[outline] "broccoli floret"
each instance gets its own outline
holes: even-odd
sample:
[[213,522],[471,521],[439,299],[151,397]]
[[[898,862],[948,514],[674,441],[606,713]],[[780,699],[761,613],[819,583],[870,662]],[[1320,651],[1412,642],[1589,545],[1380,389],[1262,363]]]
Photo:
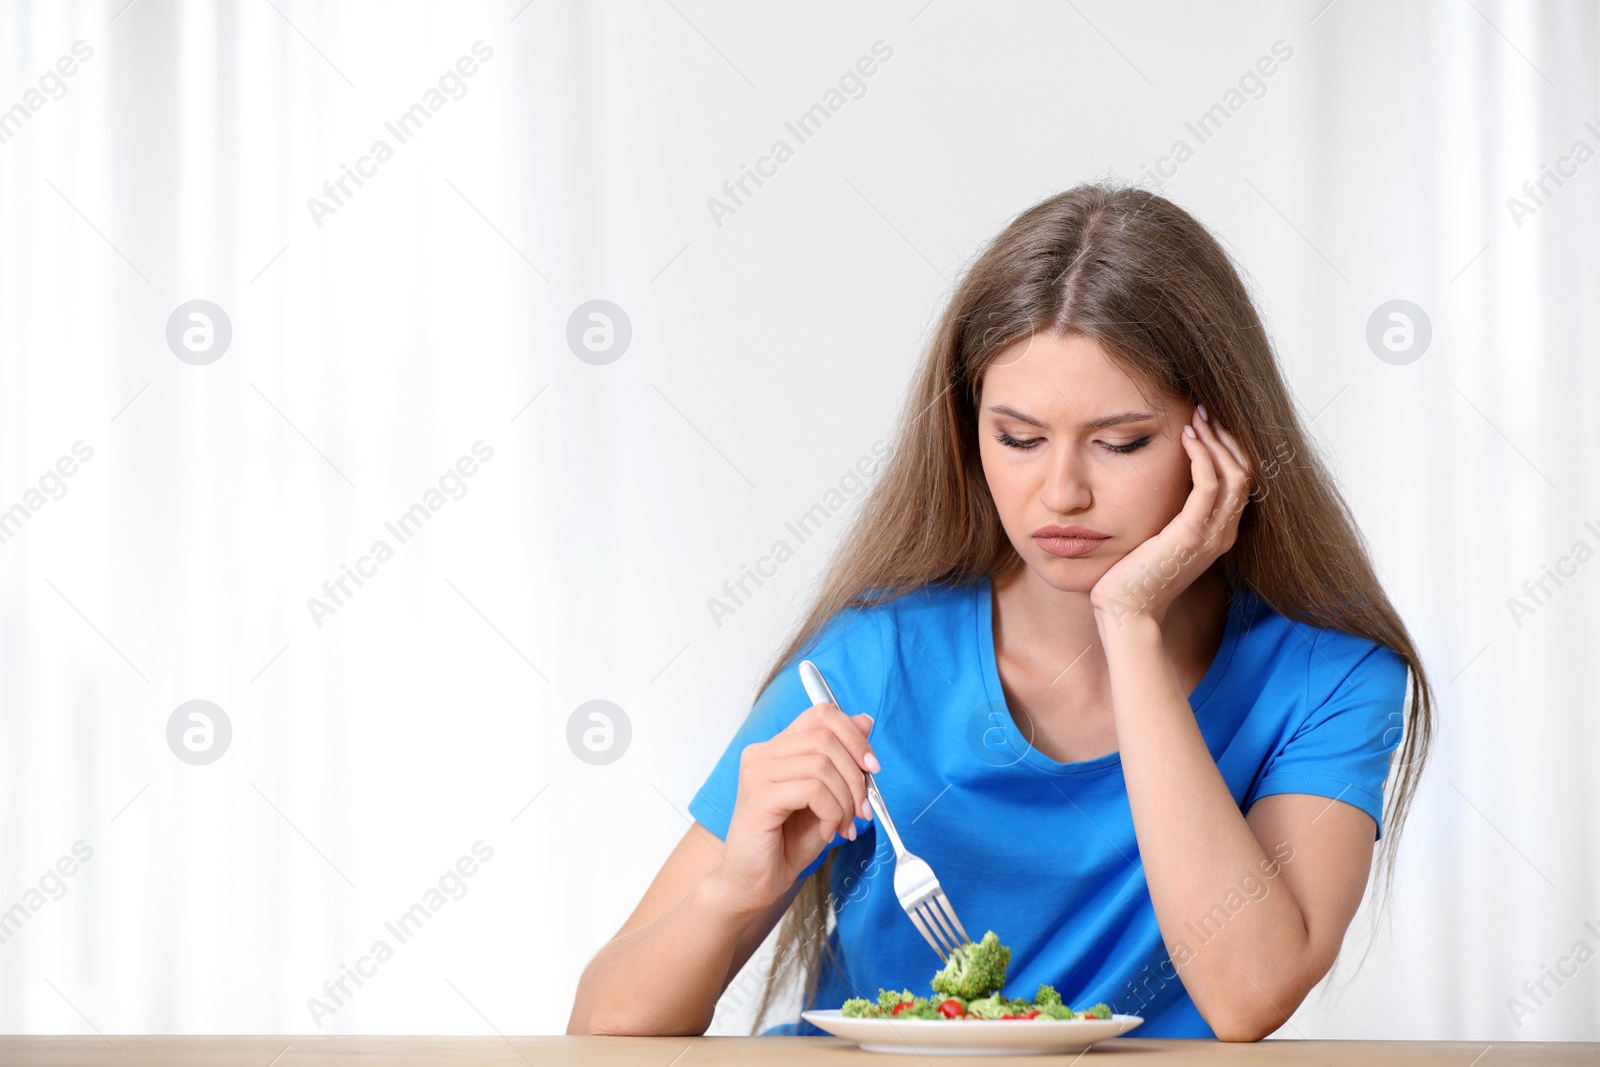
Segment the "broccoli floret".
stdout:
[[908,989],[899,991],[887,990],[881,988],[877,1003],[880,1008],[889,1010],[902,1001],[916,1001],[916,996]]
[[1038,1005],[1039,1014],[1038,1018],[1058,1020],[1073,1020],[1079,1018],[1078,1014],[1064,1004],[1058,1003],[1044,1003]]
[[1103,1020],[1110,1020],[1113,1014],[1108,1005],[1102,1002],[1097,1004],[1092,1008],[1082,1013],[1086,1017],[1091,1017]]
[[1011,1012],[1018,1015],[1025,1014],[1033,1010],[1036,1006],[1032,1001],[1024,997],[1010,998]]
[[[910,990],[889,990],[881,988],[876,1003],[863,998],[849,998],[841,1009],[841,1014],[847,1017],[932,1019],[940,1017],[937,1011],[938,1002],[925,997],[913,995]],[[897,1006],[901,1010],[896,1014]]]
[[1034,999],[1034,1005],[1042,1009],[1047,1005],[1062,1005],[1062,998],[1053,986],[1046,984],[1041,984]]
[[972,1000],[966,1006],[966,1014],[971,1017],[985,1019],[998,1019],[1005,1014],[1012,1014],[1011,1002],[1005,998],[996,994]]
[[966,999],[983,998],[1003,987],[1011,953],[1009,948],[1001,944],[996,934],[991,930],[986,932],[981,941],[958,946],[951,954],[945,966],[933,979],[931,985],[935,992]]

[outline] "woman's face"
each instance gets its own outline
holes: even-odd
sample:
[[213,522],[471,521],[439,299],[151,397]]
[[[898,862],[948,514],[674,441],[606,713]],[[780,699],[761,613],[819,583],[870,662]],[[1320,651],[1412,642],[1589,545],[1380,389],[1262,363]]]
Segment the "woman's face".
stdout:
[[[1097,342],[1084,336],[1040,333],[1010,346],[988,367],[982,380],[978,417],[980,456],[989,488],[1010,541],[1026,563],[1046,583],[1063,591],[1088,592],[1113,563],[1162,530],[1180,511],[1192,488],[1190,461],[1178,438],[1194,407],[1171,399],[1152,406],[1129,376],[1109,358]],[[1051,540],[1035,534],[1049,526],[1085,528],[1104,541]]]

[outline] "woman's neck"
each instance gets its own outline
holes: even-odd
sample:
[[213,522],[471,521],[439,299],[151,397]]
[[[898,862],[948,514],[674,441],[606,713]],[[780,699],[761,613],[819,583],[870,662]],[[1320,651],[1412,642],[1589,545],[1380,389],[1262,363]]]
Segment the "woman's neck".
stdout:
[[[1088,593],[1063,591],[1051,586],[1026,564],[1003,578],[993,579],[994,625],[997,653],[1014,663],[1029,663],[1035,670],[1064,669],[1071,663],[1086,673],[1102,674],[1106,668],[1102,644]],[[1214,565],[1192,582],[1172,603],[1161,628],[1166,651],[1186,683],[1198,684],[1219,649],[1226,624],[1228,592],[1220,565]]]

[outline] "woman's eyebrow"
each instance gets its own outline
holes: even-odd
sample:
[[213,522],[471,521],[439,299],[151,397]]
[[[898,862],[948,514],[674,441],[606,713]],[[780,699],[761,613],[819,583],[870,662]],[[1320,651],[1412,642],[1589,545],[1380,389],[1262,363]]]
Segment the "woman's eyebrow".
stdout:
[[[1134,411],[1107,416],[1082,423],[1080,428],[1086,430],[1105,428],[1127,423],[1151,420],[1157,417],[1154,413]],[[1007,405],[993,405],[988,409],[993,413],[1010,417],[1039,428],[1047,428],[1045,423],[1021,412]]]

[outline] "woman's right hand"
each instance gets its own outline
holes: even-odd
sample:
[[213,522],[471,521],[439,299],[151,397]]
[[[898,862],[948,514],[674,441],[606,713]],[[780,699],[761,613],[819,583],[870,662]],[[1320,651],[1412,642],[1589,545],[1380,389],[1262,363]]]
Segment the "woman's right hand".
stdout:
[[749,744],[741,754],[736,800],[724,848],[722,866],[714,873],[725,898],[743,910],[757,912],[779,899],[838,832],[853,838],[855,816],[871,819],[864,772],[876,773],[880,768],[866,738],[874,720],[868,714],[846,716],[835,704],[814,704],[769,741]]

